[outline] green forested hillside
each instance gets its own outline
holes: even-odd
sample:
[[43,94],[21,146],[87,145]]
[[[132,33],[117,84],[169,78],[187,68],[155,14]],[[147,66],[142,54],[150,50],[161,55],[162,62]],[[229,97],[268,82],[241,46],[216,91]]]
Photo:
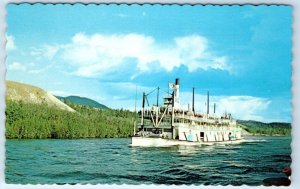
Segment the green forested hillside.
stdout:
[[289,123],[282,123],[276,122],[270,123],[266,123],[255,121],[250,120],[248,121],[243,120],[239,120],[236,122],[248,132],[252,134],[259,135],[271,135],[269,136],[276,135],[291,135],[291,124]]
[[70,112],[40,104],[25,103],[21,101],[13,101],[7,100],[6,105],[6,138],[10,139],[15,138],[33,139],[34,138],[67,138],[71,139],[80,138],[89,138],[122,137],[127,137],[133,134],[133,123],[135,114],[131,112],[123,110],[96,109],[85,106],[70,105],[77,112]]
[[107,109],[108,107],[102,104],[98,103],[98,102],[88,98],[76,96],[70,96],[66,97],[56,96],[56,98],[57,98],[63,102],[65,103],[69,103],[73,104],[78,105],[88,106],[101,109]]

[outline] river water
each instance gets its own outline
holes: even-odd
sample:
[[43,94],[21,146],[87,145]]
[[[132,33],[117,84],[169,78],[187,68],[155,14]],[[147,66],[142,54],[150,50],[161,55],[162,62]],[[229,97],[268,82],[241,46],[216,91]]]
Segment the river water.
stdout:
[[39,183],[45,184],[82,183],[102,184],[106,183],[145,184],[178,184],[231,185],[261,185],[263,179],[271,177],[283,177],[282,169],[291,165],[291,149],[290,145],[291,141],[291,137],[247,137],[244,142],[238,144],[234,144],[202,146],[183,146],[165,147],[159,148],[155,147],[129,147],[130,139],[91,139],[63,140],[59,139],[35,140],[6,140],[6,167],[5,171],[6,183],[36,184]]

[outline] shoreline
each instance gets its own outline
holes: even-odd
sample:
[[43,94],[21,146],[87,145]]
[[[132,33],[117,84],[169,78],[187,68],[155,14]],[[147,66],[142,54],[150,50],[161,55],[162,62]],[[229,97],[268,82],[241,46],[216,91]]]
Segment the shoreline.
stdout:
[[[64,139],[65,140],[78,140],[95,139],[129,139],[132,137],[106,137],[108,138],[103,137],[99,138],[101,137],[87,137],[85,138],[5,138],[5,140],[56,140],[56,139],[60,140]],[[244,135],[244,137],[253,136],[272,137],[291,137],[291,135],[273,135],[257,134],[247,134],[249,135]]]

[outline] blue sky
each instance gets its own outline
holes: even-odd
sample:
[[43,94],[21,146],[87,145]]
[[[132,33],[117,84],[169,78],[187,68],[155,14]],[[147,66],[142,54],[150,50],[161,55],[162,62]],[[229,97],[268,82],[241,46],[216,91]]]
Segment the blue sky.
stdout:
[[53,94],[62,96],[75,95],[87,97],[113,108],[134,109],[136,89],[138,94],[137,103],[139,107],[142,91],[147,92],[158,86],[167,91],[168,82],[173,82],[176,77],[180,77],[181,89],[181,102],[183,107],[187,107],[191,102],[191,93],[192,87],[196,87],[196,111],[205,112],[205,93],[210,90],[212,104],[217,103],[217,113],[231,112],[236,119],[249,119],[269,122],[274,121],[291,122],[291,86],[292,8],[288,6],[200,6],[122,5],[48,5],[8,4],[7,9],[7,59],[6,64],[7,70],[6,79],[37,85]]

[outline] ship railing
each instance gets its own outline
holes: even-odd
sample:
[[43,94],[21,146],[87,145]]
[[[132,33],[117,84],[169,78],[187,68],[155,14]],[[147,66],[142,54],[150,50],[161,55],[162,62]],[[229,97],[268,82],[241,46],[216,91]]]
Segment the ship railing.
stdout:
[[211,126],[205,125],[201,126],[193,125],[189,125],[181,123],[177,123],[176,122],[175,127],[185,128],[189,130],[197,130],[214,131],[238,131],[238,128],[234,128],[225,126],[218,127],[220,126]]
[[[175,118],[173,122],[178,123],[190,124],[200,126],[206,125],[211,126],[226,127],[230,126],[234,126],[236,125],[236,121],[232,119],[229,119],[217,117],[202,116],[187,115],[183,113],[175,114]],[[152,118],[150,112],[154,112],[157,111],[153,109],[151,110],[147,109],[144,113],[144,125],[152,125],[152,121],[151,120]],[[162,124],[167,125],[171,123],[171,113],[167,112],[164,116],[162,120]],[[159,108],[159,112],[158,116],[159,120],[162,116],[161,112],[162,108]]]
[[208,122],[213,123],[233,123],[236,121],[234,120],[226,119],[218,118],[214,118],[214,119],[202,117],[203,118],[196,117],[192,115],[186,115],[178,114],[174,116],[176,117],[174,118],[184,119],[196,121]]
[[[219,120],[213,120],[201,119],[192,117],[182,116],[176,116],[174,120],[175,123],[180,123],[196,125],[203,126],[201,125],[215,126],[219,126],[217,127],[223,126],[227,126],[225,127],[237,125],[236,124],[236,122],[232,122]],[[166,116],[162,118],[161,124],[171,124],[171,116]],[[144,116],[144,124],[146,125],[150,125],[152,124],[152,120],[150,115],[146,116]],[[160,116],[159,119],[161,118]]]

